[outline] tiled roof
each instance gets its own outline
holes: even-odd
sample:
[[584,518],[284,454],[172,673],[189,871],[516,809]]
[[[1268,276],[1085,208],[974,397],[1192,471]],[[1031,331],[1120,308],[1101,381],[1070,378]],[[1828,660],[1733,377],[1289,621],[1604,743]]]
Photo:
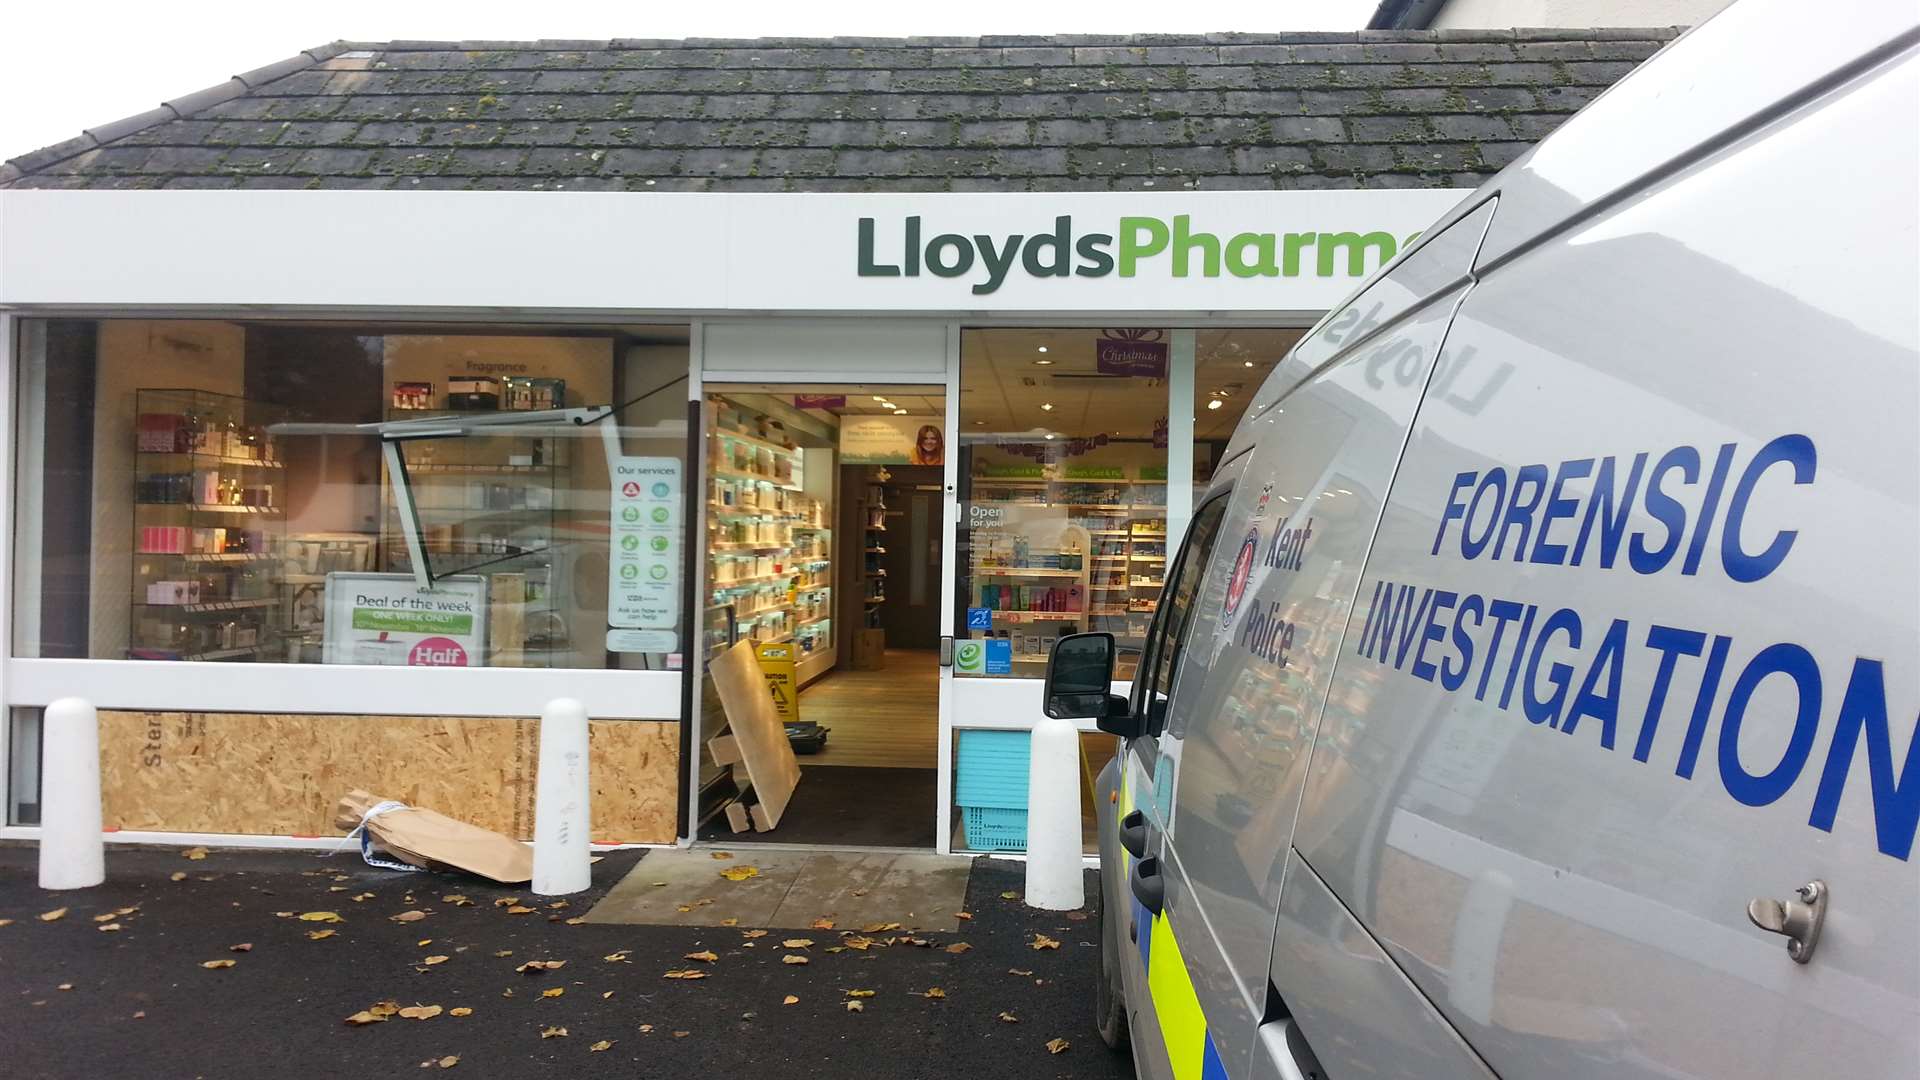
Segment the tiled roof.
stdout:
[[1662,30],[1370,31],[1335,33],[873,39],[335,43],[12,161],[0,173],[0,186],[33,187],[886,191],[953,191],[1475,186],[1663,45],[1677,31]]

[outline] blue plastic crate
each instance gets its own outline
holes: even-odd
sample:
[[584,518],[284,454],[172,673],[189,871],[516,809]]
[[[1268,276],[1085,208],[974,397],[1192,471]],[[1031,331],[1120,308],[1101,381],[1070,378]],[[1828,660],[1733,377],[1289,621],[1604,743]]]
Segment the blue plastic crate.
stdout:
[[955,801],[959,806],[1026,810],[1028,803],[1030,736],[1026,731],[963,730],[959,731],[955,791]]
[[961,805],[966,848],[981,851],[1024,851],[1027,839],[1027,809]]

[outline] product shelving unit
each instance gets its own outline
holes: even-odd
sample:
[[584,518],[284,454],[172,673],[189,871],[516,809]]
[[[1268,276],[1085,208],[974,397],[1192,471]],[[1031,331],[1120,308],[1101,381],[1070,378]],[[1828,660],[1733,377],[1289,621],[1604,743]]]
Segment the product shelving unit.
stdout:
[[862,530],[860,569],[858,584],[863,607],[862,626],[868,629],[881,628],[880,606],[886,602],[886,570],[881,564],[886,551],[886,490],[881,484],[872,483],[867,486],[859,507]]
[[135,476],[128,656],[138,659],[213,661],[274,661],[283,658],[287,628],[281,611],[286,599],[279,549],[284,533],[285,466],[267,429],[284,418],[278,407],[229,395],[189,389],[142,389],[135,391]]

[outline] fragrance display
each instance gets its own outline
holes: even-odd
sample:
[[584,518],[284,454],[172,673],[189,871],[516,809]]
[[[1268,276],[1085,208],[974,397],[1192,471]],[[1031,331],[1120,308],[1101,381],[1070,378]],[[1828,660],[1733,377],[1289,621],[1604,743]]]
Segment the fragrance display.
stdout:
[[827,509],[818,498],[803,493],[803,455],[768,418],[720,400],[710,404],[708,460],[711,464],[707,504],[710,605],[731,609],[739,638],[762,643],[794,642],[803,657],[832,646],[832,545]]
[[284,636],[282,576],[277,553],[283,527],[284,466],[269,428],[281,418],[278,408],[236,397],[191,390],[144,389],[136,392],[133,559],[129,656],[140,660],[280,660]]
[[[1009,465],[982,464],[969,479],[974,504],[1006,507],[1013,525],[1006,528],[975,528],[969,538],[970,607],[989,609],[992,630],[970,629],[973,638],[1010,638],[1015,675],[1039,677],[1054,638],[1083,630],[1113,632],[1120,650],[1115,677],[1130,678],[1163,586],[1166,560],[1166,482],[1164,466],[1136,466],[1134,478],[1115,466]],[[1022,534],[1021,513],[1030,511],[1049,522],[1050,547]],[[1064,513],[1065,530],[1057,525]]]

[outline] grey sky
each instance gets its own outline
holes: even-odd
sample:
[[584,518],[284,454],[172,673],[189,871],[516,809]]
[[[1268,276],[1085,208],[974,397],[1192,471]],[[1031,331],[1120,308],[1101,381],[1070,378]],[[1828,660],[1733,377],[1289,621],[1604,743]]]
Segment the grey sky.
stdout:
[[175,97],[332,40],[699,37],[975,35],[986,33],[1139,33],[1355,29],[1363,26],[1377,0],[960,0],[916,4],[910,0],[721,0],[705,3],[625,3],[584,0],[333,0],[317,4],[222,0],[177,4],[132,3],[127,0],[16,0],[0,18],[0,159],[70,138],[88,127],[137,113]]

